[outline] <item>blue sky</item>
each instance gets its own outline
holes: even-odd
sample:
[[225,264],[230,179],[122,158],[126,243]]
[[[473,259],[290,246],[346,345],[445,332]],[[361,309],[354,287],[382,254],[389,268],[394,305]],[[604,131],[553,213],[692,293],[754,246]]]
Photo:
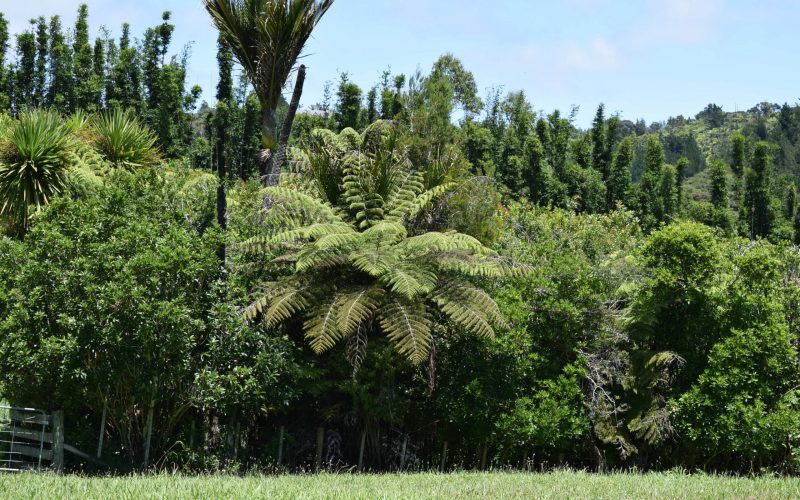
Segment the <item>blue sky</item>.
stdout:
[[[338,71],[349,71],[351,79],[366,89],[377,81],[384,69],[408,74],[419,68],[426,72],[439,55],[452,51],[475,75],[481,93],[496,85],[508,90],[524,90],[537,110],[568,109],[573,105],[580,106],[577,125],[588,126],[598,102],[605,102],[607,109],[630,119],[662,120],[677,114],[691,116],[713,101],[727,110],[746,109],[761,101],[796,102],[800,97],[800,66],[796,38],[800,22],[800,2],[791,0],[548,0],[404,0],[337,0],[315,33],[304,62],[309,67],[303,104],[307,106],[320,100],[325,81],[337,79]],[[199,0],[88,0],[92,30],[104,25],[118,36],[121,23],[128,20],[138,37],[147,26],[158,24],[162,10],[171,10],[176,27],[175,44],[193,43],[189,80],[204,87],[210,100],[216,80],[215,35]],[[78,0],[0,0],[0,11],[5,13],[14,32],[24,28],[29,18],[41,15],[62,14],[65,26],[73,24]]]

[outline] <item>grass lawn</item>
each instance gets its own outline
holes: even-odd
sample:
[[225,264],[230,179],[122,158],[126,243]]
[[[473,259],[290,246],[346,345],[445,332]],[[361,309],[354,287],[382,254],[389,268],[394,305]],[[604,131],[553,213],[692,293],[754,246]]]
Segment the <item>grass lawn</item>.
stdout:
[[272,476],[258,477],[205,476],[195,477],[162,475],[147,477],[92,478],[43,474],[0,474],[0,498],[77,498],[82,500],[116,498],[433,498],[561,498],[569,497],[588,498],[690,498],[695,500],[705,498],[800,498],[800,478],[726,478],[703,475],[688,475],[676,473],[595,475],[581,472],[556,472],[547,474],[525,473],[461,473],[446,475],[437,474],[345,475]]

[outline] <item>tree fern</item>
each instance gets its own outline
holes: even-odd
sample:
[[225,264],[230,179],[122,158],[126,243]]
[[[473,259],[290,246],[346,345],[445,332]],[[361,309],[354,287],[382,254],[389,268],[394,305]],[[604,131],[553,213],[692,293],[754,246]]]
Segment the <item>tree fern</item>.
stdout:
[[[337,136],[329,132],[314,132],[308,149],[299,153],[297,176],[306,176],[306,182],[294,177],[291,181],[266,190],[274,203],[265,217],[276,228],[269,234],[243,242],[238,248],[267,256],[277,272],[290,264],[290,275],[265,285],[244,314],[249,319],[260,317],[271,327],[293,316],[303,316],[306,339],[316,352],[326,351],[342,340],[348,339],[348,354],[355,364],[362,362],[367,336],[376,330],[382,331],[402,355],[416,364],[426,359],[433,340],[432,315],[435,311],[449,317],[453,324],[479,336],[490,337],[504,321],[494,300],[483,290],[469,281],[473,277],[501,278],[524,270],[501,258],[475,238],[451,230],[419,233],[419,218],[439,198],[453,188],[445,175],[423,177],[407,160],[391,124],[383,123],[369,127],[361,136],[350,130]],[[426,186],[435,177],[441,184]]]

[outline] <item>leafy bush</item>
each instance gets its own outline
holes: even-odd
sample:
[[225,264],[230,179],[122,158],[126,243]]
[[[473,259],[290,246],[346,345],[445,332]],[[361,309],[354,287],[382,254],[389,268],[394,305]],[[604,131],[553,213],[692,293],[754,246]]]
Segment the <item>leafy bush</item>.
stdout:
[[184,214],[197,204],[174,201],[192,194],[179,171],[166,178],[152,169],[133,174],[118,170],[94,196],[78,199],[59,197],[35,220],[23,243],[0,242],[0,370],[3,374],[3,396],[13,404],[66,410],[71,442],[86,450],[96,445],[94,431],[84,436],[81,431],[96,429],[104,406],[108,412],[107,450],[113,450],[127,468],[141,458],[145,422],[151,407],[154,411],[153,456],[182,436],[188,438],[191,420],[203,426],[211,400],[218,415],[235,406],[243,412],[282,404],[284,394],[292,394],[286,375],[291,357],[285,342],[248,329],[231,307],[215,305],[224,292],[216,284],[222,270],[216,253],[222,236],[214,226],[197,227],[197,217]]

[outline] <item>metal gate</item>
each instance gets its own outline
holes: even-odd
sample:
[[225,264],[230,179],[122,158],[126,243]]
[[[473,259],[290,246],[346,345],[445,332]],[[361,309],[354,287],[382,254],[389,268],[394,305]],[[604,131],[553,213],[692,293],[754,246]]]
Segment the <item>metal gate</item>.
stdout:
[[42,470],[43,467],[52,466],[59,470],[63,460],[63,427],[60,421],[60,415],[52,415],[38,409],[0,406],[0,471]]

